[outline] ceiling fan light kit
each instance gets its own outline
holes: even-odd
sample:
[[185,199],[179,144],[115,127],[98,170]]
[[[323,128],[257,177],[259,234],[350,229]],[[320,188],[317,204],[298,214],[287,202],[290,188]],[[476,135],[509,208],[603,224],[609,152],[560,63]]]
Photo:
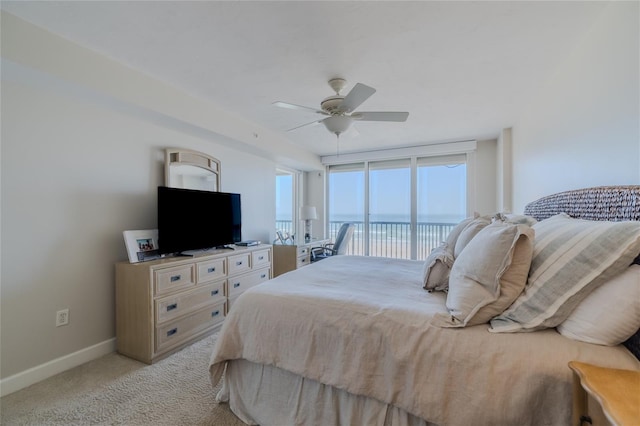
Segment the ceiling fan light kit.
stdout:
[[329,131],[334,134],[338,136],[343,133],[347,131],[351,125],[353,121],[352,117],[346,116],[335,115],[322,120],[322,122]]
[[377,91],[373,88],[358,82],[346,96],[340,95],[340,91],[346,86],[346,80],[341,78],[332,78],[328,83],[331,88],[337,93],[328,97],[320,102],[321,110],[280,101],[274,102],[274,105],[285,108],[302,110],[306,111],[310,110],[328,117],[295,127],[288,130],[290,131],[317,124],[322,122],[329,131],[338,137],[349,129],[354,120],[363,121],[379,121],[404,122],[408,118],[409,112],[352,112],[357,108],[365,101]]

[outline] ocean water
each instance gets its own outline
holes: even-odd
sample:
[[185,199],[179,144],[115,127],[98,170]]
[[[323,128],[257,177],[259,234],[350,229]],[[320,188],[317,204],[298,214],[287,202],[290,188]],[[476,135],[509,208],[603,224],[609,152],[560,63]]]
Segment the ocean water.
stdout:
[[[457,224],[465,218],[465,215],[448,214],[443,215],[418,215],[417,221],[420,223],[434,223]],[[380,215],[371,214],[369,218],[370,222],[380,222],[403,223],[410,223],[410,215],[392,214],[378,214]],[[330,222],[361,222],[365,219],[363,216],[349,215],[341,215],[338,214],[330,216]]]
[[[418,223],[433,223],[456,224],[465,219],[465,215],[448,214],[444,215],[418,215]],[[370,217],[370,222],[410,223],[410,215],[375,215],[373,213]],[[330,216],[330,222],[363,222],[363,216],[353,215],[350,214],[346,215],[335,214]],[[276,221],[292,221],[291,216],[277,216]]]

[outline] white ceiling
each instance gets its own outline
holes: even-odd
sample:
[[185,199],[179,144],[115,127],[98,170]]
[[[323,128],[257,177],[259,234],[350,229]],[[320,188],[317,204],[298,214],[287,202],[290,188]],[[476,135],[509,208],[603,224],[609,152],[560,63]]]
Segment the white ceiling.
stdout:
[[326,81],[337,76],[349,80],[343,95],[358,81],[378,89],[357,111],[410,111],[407,123],[356,122],[358,136],[346,134],[339,143],[341,152],[357,151],[458,140],[496,138],[500,130],[513,125],[540,88],[581,41],[606,6],[606,2],[579,1],[557,2],[467,2],[447,1],[443,2],[243,1],[86,1],[58,2],[2,1],[1,9],[212,102],[265,127],[281,132],[286,138],[320,155],[336,153],[336,138],[320,125],[289,132],[285,130],[323,117],[316,114],[274,107],[271,103],[278,100],[318,108],[321,100],[333,93]]

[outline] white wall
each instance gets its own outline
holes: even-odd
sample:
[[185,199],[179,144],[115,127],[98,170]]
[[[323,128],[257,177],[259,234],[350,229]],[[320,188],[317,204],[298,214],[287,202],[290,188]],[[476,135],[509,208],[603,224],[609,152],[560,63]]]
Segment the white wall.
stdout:
[[497,210],[501,212],[512,212],[513,208],[512,195],[512,129],[508,128],[502,130],[498,138],[496,150],[497,155],[496,159],[497,163],[496,172],[497,194]]
[[475,170],[475,211],[483,215],[496,213],[498,210],[496,195],[497,179],[497,141],[495,140],[482,140],[477,142]]
[[[114,336],[113,263],[127,258],[122,236],[122,230],[156,228],[156,187],[163,184],[163,148],[168,147],[184,147],[208,153],[220,159],[222,164],[222,190],[241,193],[243,205],[243,230],[246,237],[268,241],[274,220],[274,163],[203,140],[129,117],[61,95],[10,82],[3,81],[2,92],[3,119],[2,142],[2,373],[4,377],[110,338]],[[70,308],[70,326],[58,328],[54,325],[55,311]]]
[[591,186],[629,184],[640,184],[640,147],[639,26],[639,2],[610,2],[605,11],[582,42],[557,71],[553,79],[539,92],[538,96],[513,127],[513,191],[514,211],[522,211],[526,203],[555,192]]
[[[48,33],[2,12],[2,46],[1,247],[0,373],[3,394],[74,363],[100,351],[114,350],[114,263],[127,259],[122,230],[156,228],[156,187],[163,184],[163,149],[170,147],[182,147],[211,154],[222,162],[221,190],[242,193],[243,238],[271,241],[275,219],[275,162],[303,168],[320,168],[319,158],[294,147],[268,132],[151,78]],[[64,308],[70,308],[70,325],[55,328],[55,312]]]

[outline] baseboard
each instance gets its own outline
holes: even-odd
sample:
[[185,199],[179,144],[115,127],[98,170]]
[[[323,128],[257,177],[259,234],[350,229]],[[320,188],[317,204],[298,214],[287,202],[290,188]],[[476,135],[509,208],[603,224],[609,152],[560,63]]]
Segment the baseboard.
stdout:
[[17,391],[38,382],[102,356],[110,353],[116,351],[116,339],[113,338],[94,345],[34,367],[1,380],[0,381],[0,396],[4,396]]

